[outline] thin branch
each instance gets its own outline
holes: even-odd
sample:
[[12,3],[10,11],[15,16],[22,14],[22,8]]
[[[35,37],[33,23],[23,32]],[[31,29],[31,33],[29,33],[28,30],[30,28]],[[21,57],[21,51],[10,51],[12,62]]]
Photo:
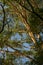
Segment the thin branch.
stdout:
[[31,10],[20,3],[17,2],[17,0],[15,0],[19,5],[28,11],[34,14],[42,21],[43,21],[43,17],[40,16],[42,15],[40,15],[36,12],[35,12],[33,7],[29,1],[27,0],[27,1],[30,6],[32,10],[31,12]]
[[32,10],[32,12],[34,12],[34,8],[30,2],[28,1],[30,0],[27,0],[27,1],[30,6]]
[[39,8],[38,4],[36,0],[31,0],[31,1],[35,8],[39,9]]
[[[27,20],[20,11],[19,12],[17,8],[14,4],[14,2],[13,4],[10,0],[9,3],[10,4],[13,6],[14,10],[16,9],[17,14],[18,13],[22,16],[23,20],[23,24],[24,24],[27,30],[29,35],[36,46],[37,45],[39,47],[35,38],[34,35],[31,30],[29,23],[28,24]],[[8,1],[7,0],[7,2],[8,2]]]
[[[16,54],[21,56],[21,55],[26,57],[32,60],[37,64],[39,64],[41,63],[37,61],[33,58],[28,55],[25,54],[21,52],[21,50],[16,49],[11,46],[12,45],[6,44],[6,45],[16,51],[18,52]],[[5,52],[9,52],[11,53],[13,52],[7,51]],[[14,51],[13,54],[15,53]]]
[[5,12],[4,7],[1,3],[0,5],[2,8],[4,16],[3,18],[3,22],[1,23],[3,23],[2,28],[0,32],[1,34],[3,32],[4,28],[5,16]]
[[34,8],[30,2],[28,1],[30,0],[27,0],[27,1],[31,8],[33,13],[39,18],[43,21],[43,18],[36,12],[35,12]]

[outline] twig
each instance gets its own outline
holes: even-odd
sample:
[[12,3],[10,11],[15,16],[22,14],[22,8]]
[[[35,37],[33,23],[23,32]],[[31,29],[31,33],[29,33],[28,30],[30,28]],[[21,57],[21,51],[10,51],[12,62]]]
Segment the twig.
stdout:
[[5,16],[5,12],[4,7],[1,3],[0,5],[2,8],[4,15],[3,20],[2,24],[3,22],[2,28],[0,32],[1,34],[3,32],[4,28]]

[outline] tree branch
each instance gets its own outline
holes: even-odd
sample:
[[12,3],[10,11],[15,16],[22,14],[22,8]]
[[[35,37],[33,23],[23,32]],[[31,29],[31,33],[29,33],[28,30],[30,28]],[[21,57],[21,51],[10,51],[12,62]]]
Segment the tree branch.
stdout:
[[2,28],[0,32],[0,33],[3,32],[4,28],[5,16],[5,12],[4,7],[1,3],[0,5],[2,8],[4,15],[3,20],[2,24],[3,22]]
[[[15,13],[16,11],[18,13],[22,16],[23,20],[23,23],[27,30],[29,35],[31,38],[33,42],[33,43],[39,47],[36,40],[32,31],[31,30],[29,23],[28,24],[27,20],[20,11],[19,12],[17,8],[14,4],[14,2],[13,4],[10,0],[9,3],[10,4],[14,7],[14,11],[16,9]],[[25,14],[26,14],[26,13],[25,12]]]
[[35,12],[34,8],[30,2],[28,1],[30,0],[27,0],[27,1],[31,8],[33,13],[39,18],[43,21],[43,18],[36,12]]
[[30,6],[32,10],[31,12],[31,10],[20,3],[17,2],[17,0],[15,0],[19,5],[28,11],[34,14],[42,21],[43,21],[43,17],[40,16],[42,15],[40,15],[36,12],[35,12],[33,7],[29,1],[27,0],[27,1]]
[[[13,54],[17,53],[15,54],[21,56],[21,55],[26,57],[32,60],[37,64],[39,64],[41,63],[37,61],[33,58],[28,55],[21,52],[21,50],[16,49],[11,46],[12,45],[6,44],[6,45],[16,51],[18,52],[13,52]],[[11,51],[10,53],[12,53]],[[6,52],[7,52],[7,51],[6,50]],[[9,51],[8,50],[8,52],[9,52]]]

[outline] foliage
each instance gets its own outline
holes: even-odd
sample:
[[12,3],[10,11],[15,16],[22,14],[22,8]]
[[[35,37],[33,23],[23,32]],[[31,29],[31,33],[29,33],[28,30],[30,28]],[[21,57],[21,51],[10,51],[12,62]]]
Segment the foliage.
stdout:
[[[2,9],[0,6],[0,57],[1,55],[0,60],[0,64],[3,65],[17,65],[15,64],[22,65],[43,65],[43,5],[42,7],[43,4],[41,4],[43,1],[43,0],[0,0],[0,5],[2,5]],[[24,58],[24,62],[23,60]]]

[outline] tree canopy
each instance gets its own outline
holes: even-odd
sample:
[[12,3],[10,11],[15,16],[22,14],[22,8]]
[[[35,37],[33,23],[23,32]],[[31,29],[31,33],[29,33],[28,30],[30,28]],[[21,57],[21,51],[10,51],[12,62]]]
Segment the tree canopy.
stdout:
[[[17,65],[15,64],[20,65],[43,65],[43,0],[0,0],[0,65]],[[23,60],[24,58],[24,62]]]

